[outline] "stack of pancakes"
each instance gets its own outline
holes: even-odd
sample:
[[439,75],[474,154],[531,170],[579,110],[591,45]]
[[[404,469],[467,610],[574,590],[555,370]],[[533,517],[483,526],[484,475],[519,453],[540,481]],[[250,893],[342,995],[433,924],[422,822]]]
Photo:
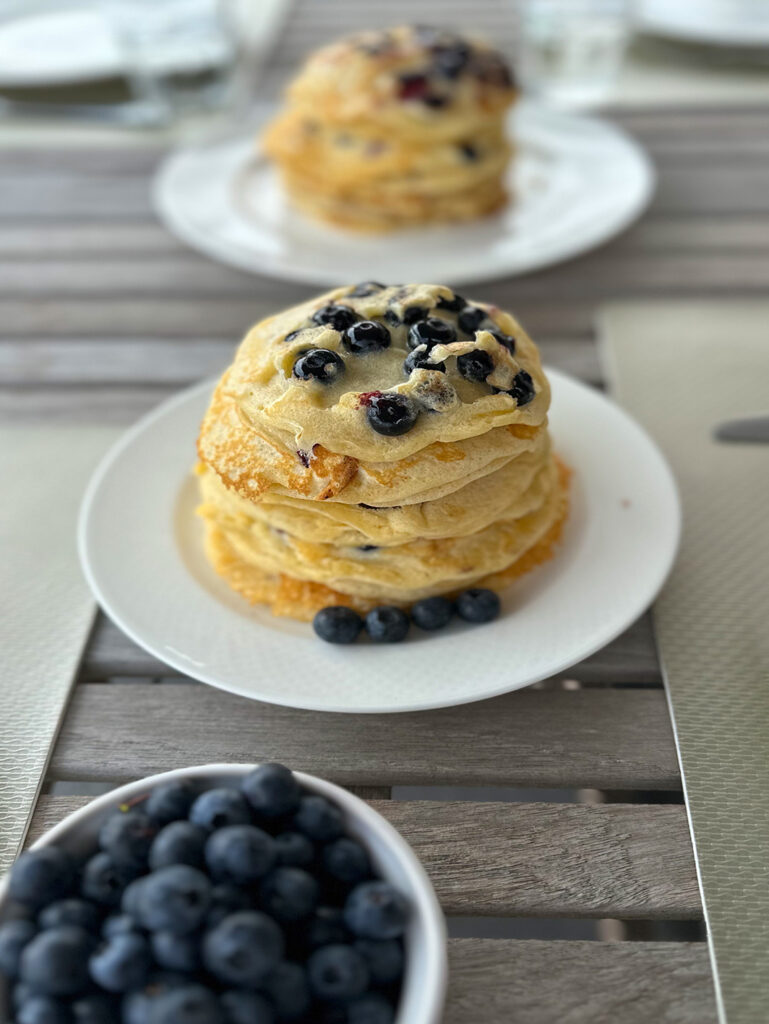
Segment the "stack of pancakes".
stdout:
[[517,93],[503,56],[483,43],[429,27],[402,27],[352,36],[315,52],[290,86],[285,107],[263,137],[265,151],[278,165],[291,202],[308,214],[342,226],[365,230],[382,230],[425,223],[474,219],[498,209],[507,201],[504,178],[512,150],[505,133],[505,116]]
[[469,302],[442,285],[385,286],[371,282],[352,288],[340,288],[263,321],[250,331],[216,388],[199,435],[201,512],[206,524],[206,552],[215,569],[249,601],[266,603],[278,614],[309,620],[321,606],[344,603],[363,612],[382,602],[406,606],[427,595],[450,594],[477,583],[498,588],[551,556],[567,512],[567,474],[552,453],[547,428],[550,393],[536,347],[513,317],[495,307]]

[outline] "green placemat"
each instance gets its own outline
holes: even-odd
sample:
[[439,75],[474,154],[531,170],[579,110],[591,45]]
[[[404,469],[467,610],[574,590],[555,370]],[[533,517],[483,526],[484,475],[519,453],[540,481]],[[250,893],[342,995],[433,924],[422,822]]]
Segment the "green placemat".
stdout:
[[769,303],[654,303],[610,306],[602,312],[600,324],[609,375],[615,395],[645,426],[669,458],[680,487],[685,522],[680,557],[654,609],[655,626],[676,734],[716,976],[716,993],[721,1019],[731,1024],[767,1024],[769,1009],[769,445],[723,444],[713,440],[713,428],[724,420],[769,412]]

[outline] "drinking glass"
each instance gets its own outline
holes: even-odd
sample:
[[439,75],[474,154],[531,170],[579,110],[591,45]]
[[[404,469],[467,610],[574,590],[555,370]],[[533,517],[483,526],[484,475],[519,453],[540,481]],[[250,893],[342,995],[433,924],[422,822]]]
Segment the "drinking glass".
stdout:
[[621,67],[629,35],[629,0],[520,0],[520,41],[517,65],[518,74],[525,91],[559,106],[588,108],[606,99]]

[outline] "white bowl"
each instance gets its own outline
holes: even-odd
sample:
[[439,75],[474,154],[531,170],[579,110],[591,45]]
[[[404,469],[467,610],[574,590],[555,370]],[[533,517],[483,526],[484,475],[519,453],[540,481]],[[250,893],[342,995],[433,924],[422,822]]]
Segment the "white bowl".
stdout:
[[[343,811],[346,831],[365,846],[379,874],[398,888],[409,900],[411,916],[404,940],[406,958],[404,978],[396,1024],[440,1024],[448,974],[445,922],[432,886],[422,865],[406,841],[386,820],[363,801],[346,790],[327,781],[301,772],[294,773],[306,790],[326,797]],[[116,806],[171,780],[190,779],[207,786],[237,786],[240,780],[257,765],[247,764],[214,764],[179,769],[151,776],[115,789],[95,799],[46,832],[31,848],[58,845],[80,856],[94,850],[100,825]],[[0,881],[0,919],[7,900],[7,878]],[[4,984],[0,981],[0,1007],[6,1005],[7,995]]]

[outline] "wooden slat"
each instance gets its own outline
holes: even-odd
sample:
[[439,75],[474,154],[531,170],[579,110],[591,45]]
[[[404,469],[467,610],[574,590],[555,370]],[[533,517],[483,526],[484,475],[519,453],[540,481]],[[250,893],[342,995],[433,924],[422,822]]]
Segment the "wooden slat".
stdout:
[[[511,304],[548,298],[556,290],[565,298],[600,294],[606,297],[680,293],[703,294],[737,288],[743,291],[769,289],[769,260],[756,260],[753,252],[701,253],[653,251],[649,253],[625,252],[619,241],[566,266],[524,276],[514,286],[497,286],[496,299],[501,303],[509,293]],[[228,296],[243,298],[258,293],[253,275],[213,263],[195,253],[176,256],[128,257],[119,260],[85,259],[77,261],[52,259],[35,261],[33,274],[28,263],[14,260],[0,261],[0,297],[52,297],[88,296],[121,298],[127,295],[158,296],[189,296],[200,299]],[[272,310],[278,305],[272,296]]]
[[[578,665],[562,673],[561,677],[576,679],[584,683],[661,683],[661,676],[655,648],[650,615],[645,615],[612,643]],[[81,665],[81,678],[88,680],[104,680],[114,676],[139,677],[166,677],[181,675],[137,646],[104,615],[99,615]]]
[[655,943],[462,939],[449,942],[450,968],[449,992],[444,1024],[584,1024],[715,1024],[717,1018],[708,952],[705,943]]
[[119,685],[84,684],[77,688],[52,759],[51,776],[61,779],[123,780],[193,763],[275,760],[351,785],[523,785],[612,789],[679,789],[680,782],[664,695],[658,690],[519,691],[496,699],[458,707],[398,716],[321,714],[256,703],[195,683],[170,684],[130,683]]
[[[72,260],[103,256],[115,261],[136,255],[151,256],[178,256],[189,254],[189,250],[160,224],[147,222],[103,221],[88,224],[74,219],[72,222],[16,225],[6,224],[0,234],[0,256],[29,261],[64,256]],[[769,246],[769,216],[753,214],[715,217],[696,211],[696,215],[661,218],[651,213],[631,228],[622,238],[622,250],[661,251],[694,250],[700,252],[723,252],[731,250],[766,250]]]
[[0,421],[7,424],[58,423],[122,425],[128,426],[178,390],[177,385],[171,384],[157,386],[145,384],[138,387],[124,386],[75,387],[0,387]]
[[[423,863],[433,883],[445,913],[449,915],[656,918],[700,918],[701,908],[684,806],[546,804],[542,803],[448,802],[378,800],[371,804],[403,834]],[[32,838],[88,799],[44,797],[32,824]]]

